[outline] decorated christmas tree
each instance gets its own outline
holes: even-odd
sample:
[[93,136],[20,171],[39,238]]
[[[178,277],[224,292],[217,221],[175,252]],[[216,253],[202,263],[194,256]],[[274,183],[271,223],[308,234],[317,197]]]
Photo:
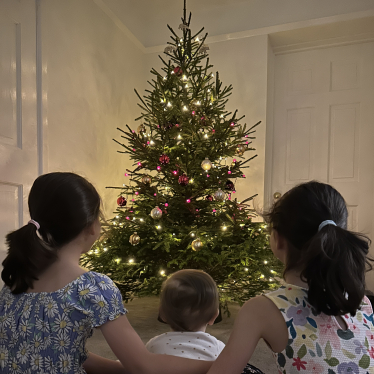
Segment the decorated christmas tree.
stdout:
[[134,169],[125,171],[126,184],[119,188],[118,207],[115,217],[104,225],[104,235],[95,247],[84,257],[83,264],[98,272],[108,274],[121,290],[125,299],[158,293],[166,276],[180,269],[191,268],[202,269],[211,275],[219,287],[222,305],[227,305],[227,301],[243,302],[255,295],[278,286],[276,279],[279,275],[280,265],[274,258],[269,248],[267,224],[252,221],[256,216],[252,202],[256,194],[242,201],[235,199],[235,181],[239,178],[245,178],[243,171],[254,157],[252,145],[256,124],[248,128],[235,113],[224,110],[233,86],[223,86],[218,73],[212,73],[205,42],[207,35],[201,36],[203,29],[194,34],[190,29],[191,13],[187,19],[185,3],[183,17],[177,34],[169,25],[172,40],[165,49],[166,58],[159,56],[163,64],[162,73],[152,69],[153,78],[144,97],[139,95],[141,114],[137,128],[118,129],[122,139],[114,141],[122,148],[118,152],[123,154],[134,162]]

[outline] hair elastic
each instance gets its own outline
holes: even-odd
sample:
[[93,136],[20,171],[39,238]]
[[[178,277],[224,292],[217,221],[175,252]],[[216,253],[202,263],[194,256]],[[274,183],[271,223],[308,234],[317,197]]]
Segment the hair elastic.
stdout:
[[28,224],[32,223],[31,224],[35,225],[37,230],[41,229],[40,228],[40,227],[39,223],[32,219],[28,222]]
[[318,228],[318,233],[324,226],[328,225],[332,225],[337,226],[335,222],[331,220],[326,220],[324,221],[320,224]]

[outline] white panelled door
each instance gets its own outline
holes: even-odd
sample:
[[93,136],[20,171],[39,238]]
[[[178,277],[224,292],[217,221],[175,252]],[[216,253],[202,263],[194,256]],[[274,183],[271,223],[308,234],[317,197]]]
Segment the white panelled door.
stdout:
[[36,28],[35,1],[23,0],[1,0],[0,5],[0,262],[5,256],[5,237],[6,233],[23,225],[28,218],[27,198],[32,182],[37,176],[37,126],[36,103]]
[[[317,180],[331,184],[341,192],[347,202],[349,213],[349,228],[368,234],[373,240],[374,214],[374,43],[366,43],[312,50],[275,56],[274,126],[271,194],[278,192],[283,194],[295,185],[311,180]],[[374,277],[369,273],[368,286],[374,290]],[[374,247],[370,253],[374,254]]]

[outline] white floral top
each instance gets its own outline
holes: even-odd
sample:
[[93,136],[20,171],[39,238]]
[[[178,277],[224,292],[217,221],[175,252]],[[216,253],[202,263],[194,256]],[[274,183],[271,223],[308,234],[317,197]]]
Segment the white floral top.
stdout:
[[87,352],[85,346],[86,341],[92,334],[95,328],[128,312],[124,309],[120,292],[111,279],[104,275],[88,271],[58,291],[53,292],[25,293],[13,295],[8,287],[4,286],[0,293],[0,372],[6,374],[58,374],[62,373],[69,374],[86,373],[81,364],[87,359]]
[[282,353],[274,354],[280,374],[310,373],[319,374],[374,374],[374,338],[373,311],[369,300],[365,297],[360,308],[354,317],[348,314],[342,316],[347,325],[348,329],[342,329],[335,317],[326,315],[322,313],[317,314],[309,303],[307,295],[308,291],[300,287],[289,284],[265,295],[278,307],[284,318],[288,329],[289,336],[288,345]]

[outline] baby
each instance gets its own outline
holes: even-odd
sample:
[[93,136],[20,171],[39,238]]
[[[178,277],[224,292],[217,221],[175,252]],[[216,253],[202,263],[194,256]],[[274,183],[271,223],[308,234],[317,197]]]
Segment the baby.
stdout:
[[212,325],[219,313],[219,299],[217,287],[211,276],[200,270],[187,269],[178,271],[170,276],[164,283],[162,288],[159,312],[159,317],[171,327],[172,332],[162,334],[153,338],[146,344],[146,348],[151,352],[157,354],[165,354],[193,359],[207,360],[211,361],[216,359],[225,346],[225,344],[209,334],[205,332],[207,325]]

